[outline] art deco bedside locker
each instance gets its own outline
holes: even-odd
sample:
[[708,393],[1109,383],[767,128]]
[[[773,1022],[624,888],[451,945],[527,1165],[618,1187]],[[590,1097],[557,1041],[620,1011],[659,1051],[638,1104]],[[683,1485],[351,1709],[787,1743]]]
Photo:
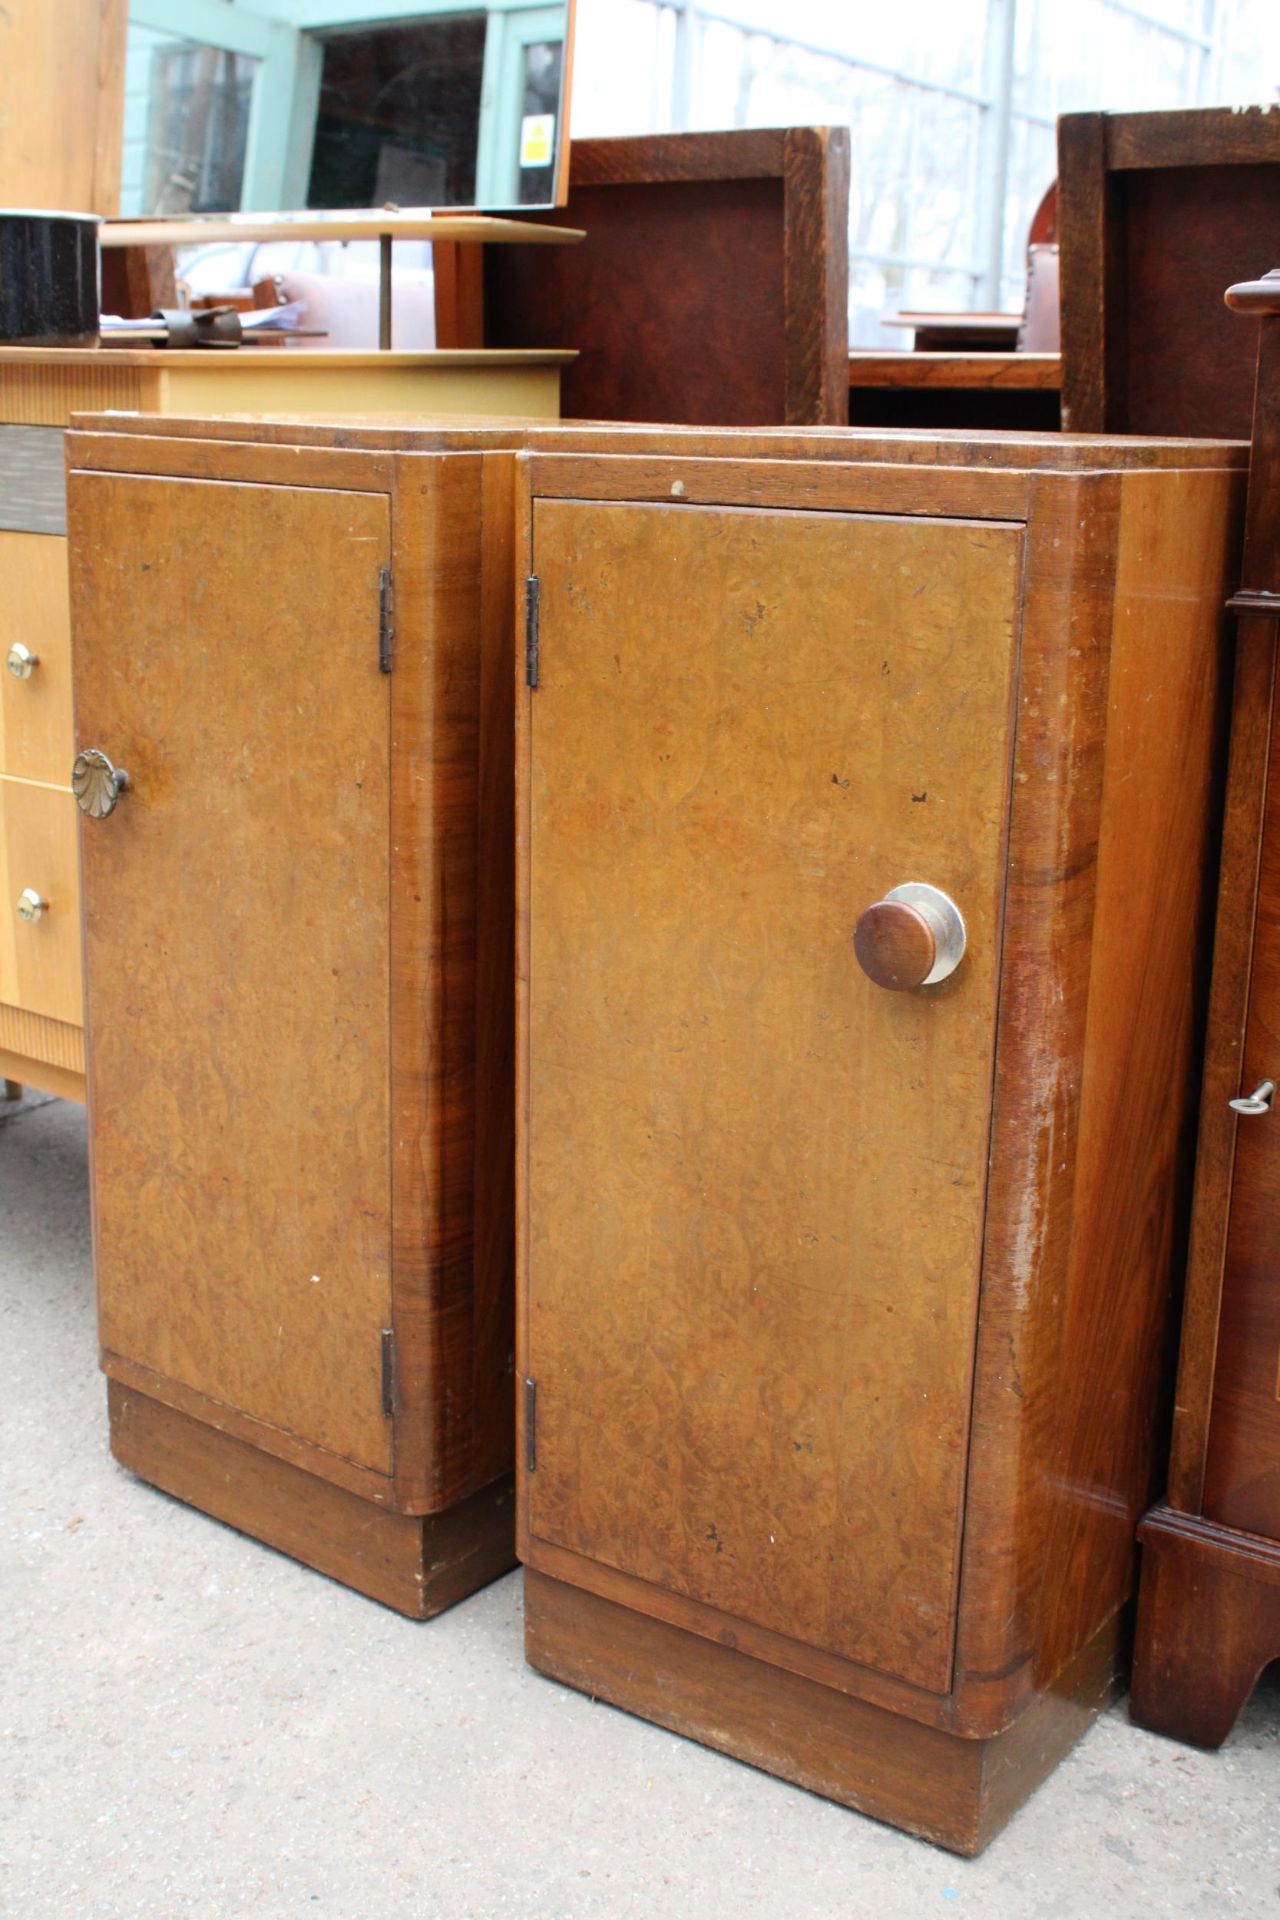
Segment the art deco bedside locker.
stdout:
[[520,567],[536,585],[518,687],[518,1298],[522,1423],[517,1472],[529,1660],[551,1676],[962,1852],[978,1851],[1116,1689],[1134,1578],[1134,1528],[1159,1477],[1214,864],[1227,645],[1223,602],[1236,562],[1244,448],[1210,443],[836,439],[826,460],[729,458],[530,456]]
[[1280,605],[1280,271],[1230,289],[1227,305],[1261,320],[1242,589],[1232,601],[1240,626],[1230,770],[1186,1302],[1168,1493],[1140,1528],[1143,1560],[1131,1711],[1138,1724],[1211,1748],[1224,1741],[1265,1664],[1280,1657],[1280,1138],[1274,1100],[1280,1069],[1280,754],[1277,750],[1276,653]]
[[511,459],[481,451],[513,442],[509,432],[418,432],[413,455],[344,446],[340,429],[288,446],[261,424],[196,428],[141,418],[69,436],[72,615],[84,902],[93,1220],[101,1339],[115,1455],[144,1478],[412,1616],[434,1613],[512,1564],[510,885],[479,824],[510,814],[510,729],[485,729],[495,699],[509,716]]

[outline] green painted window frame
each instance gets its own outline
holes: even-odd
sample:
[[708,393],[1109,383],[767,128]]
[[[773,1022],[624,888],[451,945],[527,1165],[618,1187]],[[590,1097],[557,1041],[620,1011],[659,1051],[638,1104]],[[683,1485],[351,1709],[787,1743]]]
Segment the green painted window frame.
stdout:
[[[520,57],[526,44],[563,35],[568,7],[543,0],[255,0],[252,6],[220,0],[129,0],[129,23],[253,58],[258,62],[251,101],[240,211],[266,212],[305,208],[323,61],[323,37],[326,32],[460,13],[487,13],[489,19],[482,89],[477,165],[477,205],[515,208],[518,179]],[[482,183],[505,181],[505,198],[482,190]],[[557,127],[557,155],[564,130]]]

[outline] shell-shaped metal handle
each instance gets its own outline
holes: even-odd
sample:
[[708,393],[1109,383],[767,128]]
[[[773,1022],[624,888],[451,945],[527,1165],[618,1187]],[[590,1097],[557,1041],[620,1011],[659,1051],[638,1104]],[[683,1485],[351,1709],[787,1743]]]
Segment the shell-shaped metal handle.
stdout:
[[963,916],[949,896],[927,883],[909,882],[894,888],[860,915],[854,933],[855,954],[862,969],[874,983],[890,991],[906,991],[943,981],[957,969],[965,952],[966,932]]
[[1252,1094],[1231,1099],[1228,1103],[1230,1109],[1241,1115],[1252,1116],[1265,1114],[1271,1110],[1276,1090],[1274,1082],[1264,1079],[1254,1090]]
[[105,753],[96,748],[89,748],[77,755],[71,773],[71,786],[76,802],[82,813],[92,819],[102,819],[114,811],[120,796],[130,785],[129,775],[122,769],[116,769]]
[[6,664],[9,672],[15,679],[26,680],[31,678],[35,668],[39,663],[39,656],[21,642],[16,642],[9,648],[6,658]]
[[48,908],[48,903],[34,888],[24,888],[18,898],[17,909],[19,917],[27,924],[37,924],[43,917]]

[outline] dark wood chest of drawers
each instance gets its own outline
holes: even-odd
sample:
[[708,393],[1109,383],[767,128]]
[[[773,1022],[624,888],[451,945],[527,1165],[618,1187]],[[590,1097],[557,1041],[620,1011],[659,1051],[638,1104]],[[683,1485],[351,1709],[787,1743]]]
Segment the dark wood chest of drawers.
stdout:
[[[1277,700],[1277,637],[1280,632],[1280,274],[1232,288],[1227,303],[1261,322],[1242,587],[1231,603],[1239,621],[1230,763],[1187,1287],[1168,1491],[1142,1526],[1142,1580],[1131,1704],[1133,1717],[1147,1727],[1213,1748],[1224,1740],[1265,1664],[1280,1657],[1280,1122],[1273,1103],[1280,1074],[1280,705]],[[1247,344],[1252,331],[1237,318],[1230,322]]]

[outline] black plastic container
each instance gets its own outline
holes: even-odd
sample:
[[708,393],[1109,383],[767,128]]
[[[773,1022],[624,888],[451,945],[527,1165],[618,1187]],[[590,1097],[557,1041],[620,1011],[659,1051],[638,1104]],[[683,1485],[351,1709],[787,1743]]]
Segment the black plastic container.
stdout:
[[0,346],[94,346],[98,344],[100,291],[99,222],[94,215],[45,211],[0,209]]

